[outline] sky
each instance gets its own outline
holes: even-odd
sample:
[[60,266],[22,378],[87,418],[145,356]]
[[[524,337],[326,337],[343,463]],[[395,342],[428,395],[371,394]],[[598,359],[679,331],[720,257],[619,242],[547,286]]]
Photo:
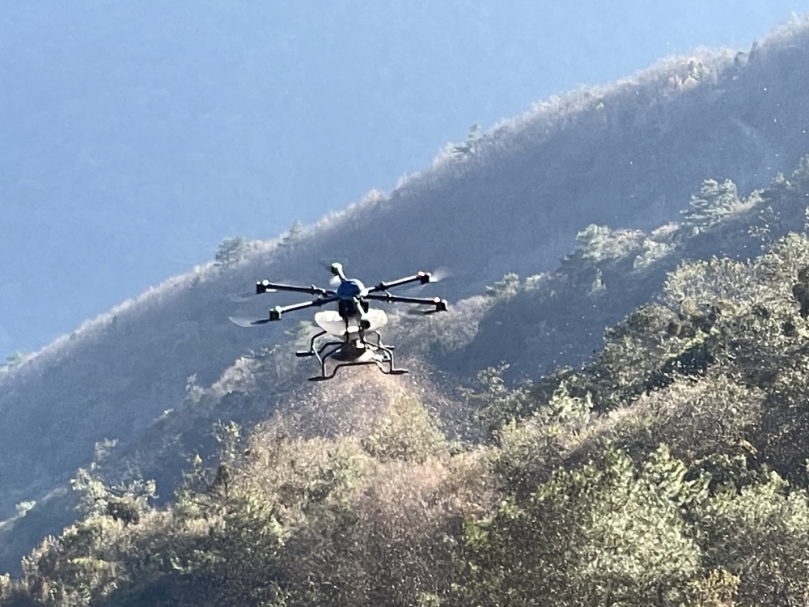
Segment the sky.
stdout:
[[663,57],[702,46],[746,49],[779,23],[809,11],[809,0],[668,1],[624,0],[620,3],[577,1],[430,0],[253,2],[242,0],[84,0],[41,2],[2,2],[0,30],[0,256],[0,358],[14,350],[33,351],[88,319],[173,275],[210,260],[222,238],[239,235],[258,240],[276,236],[298,219],[308,224],[361,198],[371,188],[389,192],[401,176],[424,168],[447,143],[463,141],[472,123],[488,129],[501,120],[527,111],[533,102],[581,85],[602,84],[643,69]]

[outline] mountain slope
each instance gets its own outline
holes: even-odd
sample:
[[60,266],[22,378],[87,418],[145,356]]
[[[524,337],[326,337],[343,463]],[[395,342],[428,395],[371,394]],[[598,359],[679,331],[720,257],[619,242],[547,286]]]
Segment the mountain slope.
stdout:
[[[172,452],[194,449],[208,428],[175,428],[165,410],[181,409],[195,386],[211,386],[243,355],[286,340],[286,326],[246,333],[224,321],[236,308],[226,294],[245,291],[258,278],[321,282],[320,260],[341,259],[352,274],[370,281],[446,264],[454,270],[454,280],[439,287],[451,300],[478,294],[509,271],[527,275],[551,269],[574,242],[575,234],[592,222],[646,229],[672,218],[705,177],[732,178],[743,189],[765,184],[774,172],[793,168],[807,149],[809,84],[803,74],[809,47],[809,29],[799,28],[776,35],[748,55],[705,56],[673,60],[604,90],[585,90],[539,105],[535,111],[486,135],[466,156],[438,158],[435,167],[405,181],[389,195],[375,195],[341,215],[326,220],[299,238],[263,244],[245,261],[228,268],[206,268],[171,281],[86,326],[43,351],[3,378],[0,388],[0,480],[5,491],[0,499],[0,517],[11,517],[16,503],[43,497],[92,459],[95,442],[117,438],[120,450],[135,454],[142,446],[179,442]],[[244,421],[272,410],[299,379],[281,367],[262,410],[251,408]],[[244,307],[240,314],[267,314],[258,302]],[[208,421],[220,412],[215,408],[199,418]],[[149,467],[144,473],[156,476],[160,471]]]
[[[809,483],[806,398],[809,393],[809,248],[805,220],[809,207],[809,155],[789,179],[779,179],[752,204],[700,206],[681,225],[682,248],[694,252],[709,245],[736,251],[759,226],[763,210],[775,217],[758,257],[747,261],[716,257],[682,264],[667,276],[658,300],[644,304],[608,331],[604,346],[589,365],[548,375],[537,385],[511,390],[490,373],[483,391],[465,395],[481,423],[500,417],[486,440],[452,437],[438,417],[458,410],[459,402],[418,402],[436,393],[423,373],[403,381],[364,369],[340,382],[299,388],[247,435],[231,423],[218,427],[219,460],[209,469],[196,457],[173,504],[154,509],[154,485],[136,479],[114,487],[104,482],[97,463],[79,472],[75,483],[86,515],[57,538],[48,538],[27,558],[21,579],[0,578],[0,605],[102,605],[109,607],[160,605],[490,605],[548,603],[563,605],[801,605],[809,582]],[[262,401],[279,374],[279,357],[271,353],[235,364],[222,383],[196,394],[197,407],[208,398],[229,399],[232,412]],[[560,274],[597,252],[615,251],[616,240],[594,242],[564,261]],[[503,290],[491,297],[510,302]],[[622,257],[638,258],[630,246]]]

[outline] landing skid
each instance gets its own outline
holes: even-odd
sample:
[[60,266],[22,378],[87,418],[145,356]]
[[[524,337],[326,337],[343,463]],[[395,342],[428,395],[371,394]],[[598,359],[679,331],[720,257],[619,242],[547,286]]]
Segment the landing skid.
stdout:
[[[383,373],[387,375],[400,375],[408,373],[407,369],[395,367],[394,347],[381,344],[381,335],[379,331],[372,332],[376,337],[376,343],[364,340],[364,335],[358,339],[350,341],[329,341],[316,348],[315,341],[327,334],[325,330],[311,337],[309,350],[296,352],[297,356],[302,357],[315,356],[320,364],[321,375],[310,377],[308,381],[324,381],[334,378],[338,370],[344,367],[374,365]],[[336,363],[327,374],[327,361],[337,362]]]
[[[363,366],[375,363],[382,373],[389,375],[401,375],[409,373],[407,369],[392,367],[392,361],[381,361],[373,360],[364,362],[341,363],[332,367],[331,374],[325,375],[325,365],[321,366],[322,374],[308,378],[309,381],[324,381],[335,378],[337,372],[340,368],[354,366]],[[384,367],[387,362],[388,368]]]

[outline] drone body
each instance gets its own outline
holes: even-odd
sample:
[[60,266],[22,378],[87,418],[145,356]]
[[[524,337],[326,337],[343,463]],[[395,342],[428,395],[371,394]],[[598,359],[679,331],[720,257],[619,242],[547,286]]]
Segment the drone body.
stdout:
[[[315,314],[314,320],[321,330],[310,339],[308,350],[295,353],[301,357],[315,356],[320,364],[320,375],[311,377],[312,381],[332,379],[340,367],[375,364],[383,373],[395,375],[406,373],[406,369],[396,368],[393,347],[382,343],[380,330],[387,322],[387,316],[383,310],[370,308],[370,301],[380,301],[392,303],[407,303],[433,306],[425,314],[447,310],[447,301],[439,298],[417,298],[392,295],[389,289],[413,283],[425,284],[435,281],[430,273],[420,272],[415,275],[388,282],[382,282],[368,289],[360,280],[346,278],[341,264],[333,263],[330,269],[340,283],[335,291],[314,286],[306,287],[271,283],[267,280],[256,283],[256,295],[277,291],[304,292],[316,297],[311,301],[285,306],[277,306],[270,309],[268,318],[255,320],[230,318],[237,325],[247,327],[262,325],[268,322],[280,320],[284,313],[336,303],[336,310],[322,311]],[[327,373],[327,362],[331,363],[331,368]]]

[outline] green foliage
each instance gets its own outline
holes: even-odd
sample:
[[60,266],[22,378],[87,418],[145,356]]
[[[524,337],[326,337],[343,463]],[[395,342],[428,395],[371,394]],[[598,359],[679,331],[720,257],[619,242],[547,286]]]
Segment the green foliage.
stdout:
[[[82,520],[64,530],[58,538],[48,537],[23,563],[23,577],[15,583],[0,584],[0,601],[10,601],[6,604],[63,605],[87,606],[96,604],[115,592],[121,582],[123,561],[135,556],[129,549],[129,538],[132,534],[131,529],[141,529],[144,521],[155,516],[148,503],[155,497],[155,483],[138,480],[112,487],[108,486],[98,472],[98,464],[94,462],[88,469],[80,469],[71,483],[74,489],[82,494],[80,502],[86,514]],[[112,448],[110,443],[97,445],[97,454]]]
[[423,463],[427,458],[445,452],[448,446],[446,439],[425,407],[416,399],[409,397],[402,397],[393,400],[385,411],[375,418],[370,434],[362,439],[361,444],[368,453],[380,461],[401,460],[407,462]]
[[[446,591],[451,568],[449,533],[459,525],[471,497],[463,497],[466,483],[474,487],[483,477],[479,471],[473,473],[462,452],[451,459],[446,439],[427,410],[413,398],[402,396],[381,412],[364,439],[348,437],[331,440],[293,438],[293,427],[280,419],[249,440],[235,424],[218,424],[215,434],[220,446],[220,462],[207,470],[200,457],[194,457],[185,487],[177,494],[176,504],[162,512],[149,509],[146,500],[153,495],[153,484],[137,482],[110,488],[99,475],[97,464],[79,472],[73,486],[82,493],[85,518],[58,538],[48,540],[26,560],[22,581],[2,580],[0,605],[12,605],[21,597],[49,605],[73,604],[182,605],[259,605],[368,604],[395,605],[428,604]],[[99,444],[99,460],[113,445]]]
[[743,488],[740,492],[732,485],[725,487],[698,509],[698,538],[703,547],[703,559],[707,567],[720,567],[734,576],[738,587],[737,596],[740,604],[781,605],[800,604],[806,602],[809,585],[809,506],[805,490],[789,489],[785,482],[773,472],[766,482]]
[[561,383],[550,397],[546,405],[538,409],[524,423],[518,424],[513,417],[492,432],[492,437],[498,448],[490,454],[493,469],[502,479],[509,491],[520,497],[531,493],[539,483],[547,481],[550,476],[581,443],[587,432],[587,427],[591,419],[592,403],[588,395],[581,397],[572,396],[566,383]]
[[519,417],[524,417],[528,411],[528,397],[526,391],[531,385],[526,386],[522,389],[514,390],[507,387],[502,375],[509,365],[502,365],[498,367],[490,367],[477,373],[477,382],[481,389],[477,391],[468,389],[463,392],[465,396],[475,408],[473,416],[476,422],[484,427],[488,436],[492,438],[499,428]]
[[599,431],[592,434],[582,450],[586,452],[597,452],[608,446],[620,447],[636,459],[644,458],[661,444],[666,444],[674,455],[692,464],[705,458],[732,457],[742,454],[752,455],[757,451],[746,439],[762,415],[764,396],[760,391],[741,385],[726,377],[711,374],[696,381],[690,378],[680,378],[663,390],[655,390],[637,399],[632,406],[613,414]]
[[687,584],[699,571],[699,549],[689,534],[680,509],[705,497],[704,479],[685,481],[686,467],[662,449],[641,465],[637,465],[623,453],[608,450],[597,462],[570,470],[559,470],[524,502],[507,501],[487,519],[467,524],[461,553],[462,581],[455,586],[460,604],[543,604],[566,605],[596,604],[650,605],[678,605],[685,599]]
[[694,605],[698,607],[733,607],[739,584],[739,578],[722,569],[715,569],[710,571],[707,577],[693,582],[690,589],[690,593]]

